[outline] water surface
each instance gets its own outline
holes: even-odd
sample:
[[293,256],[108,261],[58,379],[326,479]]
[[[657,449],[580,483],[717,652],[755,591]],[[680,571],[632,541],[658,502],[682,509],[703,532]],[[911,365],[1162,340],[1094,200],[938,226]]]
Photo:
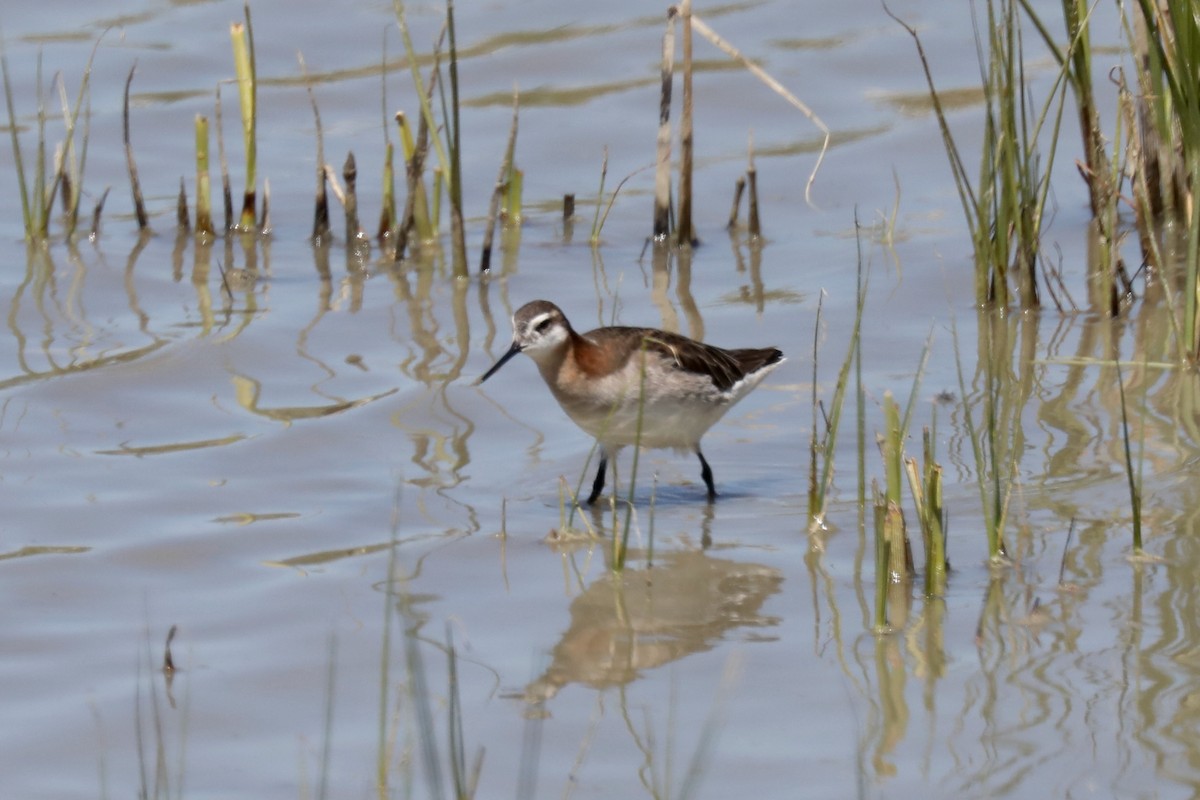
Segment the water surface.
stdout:
[[[656,797],[681,790],[707,731],[716,731],[695,796],[852,797],[1194,796],[1200,786],[1197,729],[1196,375],[1152,366],[1170,354],[1161,298],[1115,324],[1081,315],[976,315],[965,228],[932,118],[909,101],[925,89],[911,40],[872,3],[806,6],[778,0],[697,9],[711,25],[806,101],[831,128],[834,142],[806,204],[803,192],[822,137],[802,115],[706,45],[697,44],[697,220],[703,245],[688,259],[646,249],[653,174],[640,171],[623,186],[596,249],[587,242],[606,147],[609,191],[653,159],[664,10],[640,4],[462,3],[458,9],[465,189],[472,260],[507,133],[514,85],[523,95],[518,146],[529,213],[522,230],[507,233],[491,280],[454,281],[443,260],[397,268],[370,254],[309,245],[316,131],[296,52],[303,51],[324,122],[326,159],[337,166],[354,149],[367,228],[377,220],[384,131],[380,62],[387,60],[386,109],[417,109],[388,3],[352,2],[335,9],[261,1],[252,7],[260,86],[259,173],[270,179],[273,234],[264,242],[177,238],[172,207],[181,176],[194,197],[193,116],[213,113],[215,86],[233,75],[227,25],[243,15],[237,3],[69,4],[50,19],[33,5],[6,9],[2,20],[27,161],[35,141],[37,54],[46,86],[60,72],[72,98],[95,41],[85,209],[111,186],[99,240],[24,246],[11,155],[0,161],[5,335],[0,336],[0,595],[7,609],[0,786],[11,797],[127,795],[160,779],[185,796],[301,797],[326,776],[331,797],[376,796],[381,759],[393,793],[432,796],[419,765],[405,636],[421,656],[443,764],[448,706],[446,640],[452,635],[468,760],[484,748],[479,796],[511,796],[532,762],[540,796]],[[728,346],[780,346],[790,359],[704,440],[723,498],[707,507],[694,459],[656,451],[641,459],[629,571],[611,575],[608,539],[625,514],[583,512],[572,525],[599,538],[565,538],[561,490],[579,482],[591,442],[568,422],[522,358],[481,388],[472,383],[508,345],[510,312],[536,296],[557,301],[581,329],[612,322],[661,326]],[[844,422],[827,530],[806,532],[814,333],[819,347],[818,392],[827,411],[853,320],[857,213],[871,281],[863,343],[868,438],[880,427],[883,392],[907,398],[926,338],[934,337],[912,430],[934,422],[946,475],[953,571],[945,598],[913,597],[893,635],[872,634],[873,553],[857,526],[854,422]],[[1007,534],[1013,568],[989,570],[951,323],[977,425],[984,340],[999,341],[1005,439],[1020,454]],[[979,132],[969,8],[913,1],[894,9],[919,26],[939,82],[965,99],[951,117],[969,143]],[[1162,562],[1132,564],[1116,371],[1083,360],[1152,361],[1122,370],[1139,437],[1144,424],[1147,546]],[[1065,280],[1081,298],[1086,205],[1068,157],[1061,160],[1052,238],[1062,249]],[[723,227],[753,133],[767,241],[757,247]],[[121,91],[132,66],[132,136],[154,235],[136,236],[121,144]],[[236,191],[243,180],[234,86],[223,83],[225,138]],[[441,9],[410,8],[417,48],[428,53]],[[563,230],[557,202],[570,191],[580,202],[574,232]],[[170,626],[178,672],[169,684],[157,668]],[[46,90],[53,140],[58,92]],[[868,475],[883,473],[868,443]],[[881,231],[899,202],[893,236]]]

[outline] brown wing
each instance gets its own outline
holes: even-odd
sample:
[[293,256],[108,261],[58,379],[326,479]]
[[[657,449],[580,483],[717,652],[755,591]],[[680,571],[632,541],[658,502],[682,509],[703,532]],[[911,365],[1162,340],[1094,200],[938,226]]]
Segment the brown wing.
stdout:
[[778,362],[783,356],[780,350],[773,348],[728,350],[696,341],[680,335],[651,330],[646,337],[646,346],[674,360],[678,367],[686,371],[709,376],[720,391],[727,391],[748,375],[770,364]]

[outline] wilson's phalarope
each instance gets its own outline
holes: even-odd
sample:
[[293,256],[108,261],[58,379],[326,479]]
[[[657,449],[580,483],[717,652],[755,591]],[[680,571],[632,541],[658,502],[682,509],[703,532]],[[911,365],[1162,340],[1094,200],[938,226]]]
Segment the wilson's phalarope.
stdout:
[[602,327],[584,334],[575,333],[561,309],[546,300],[537,300],[520,307],[512,318],[514,333],[511,347],[476,383],[483,383],[518,353],[526,353],[536,362],[542,377],[564,411],[580,427],[598,441],[601,449],[599,468],[587,502],[592,505],[603,490],[608,462],[624,445],[689,450],[699,457],[710,503],[716,496],[712,471],[700,448],[701,437],[738,401],[756,387],[767,374],[785,359],[777,348],[726,350],[662,330],[632,327]]

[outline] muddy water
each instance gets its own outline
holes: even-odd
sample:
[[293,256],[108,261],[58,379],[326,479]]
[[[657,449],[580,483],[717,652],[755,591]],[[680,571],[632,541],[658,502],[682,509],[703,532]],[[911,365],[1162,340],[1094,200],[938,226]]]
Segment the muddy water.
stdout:
[[[533,779],[541,796],[661,796],[682,791],[695,753],[705,766],[694,796],[841,797],[1195,796],[1200,784],[1195,687],[1200,664],[1196,531],[1197,378],[1164,366],[1171,335],[1161,297],[1119,324],[1055,312],[998,319],[976,313],[960,211],[931,118],[908,100],[924,91],[911,41],[872,4],[744,3],[697,11],[810,105],[834,132],[810,205],[803,193],[821,135],[804,117],[703,44],[697,87],[698,224],[704,244],[688,260],[644,251],[652,176],[640,171],[623,186],[595,250],[587,242],[605,147],[609,188],[653,159],[662,12],[637,4],[496,3],[458,8],[468,229],[473,255],[508,127],[513,85],[524,97],[517,154],[530,210],[523,229],[505,235],[496,278],[455,282],[442,259],[395,269],[370,254],[309,246],[315,127],[295,51],[303,51],[324,120],[327,161],[355,150],[368,228],[378,214],[382,132],[380,61],[401,52],[387,3],[351,3],[336,11],[263,1],[252,9],[260,74],[260,173],[271,179],[272,238],[201,243],[174,235],[173,199],[181,176],[193,196],[192,117],[212,113],[214,86],[232,74],[227,25],[242,15],[236,3],[78,4],[49,20],[31,5],[5,10],[2,20],[27,155],[34,142],[36,55],[74,91],[97,37],[85,208],[111,185],[99,240],[24,246],[11,155],[1,157],[4,327],[0,340],[0,598],[7,610],[0,667],[0,787],[7,798],[174,792],[197,797],[297,797],[327,781],[330,797],[376,796],[381,768],[393,790],[432,797],[421,763],[413,694],[430,705],[441,764],[447,763],[447,637],[454,641],[467,762],[483,749],[479,796],[509,796]],[[481,389],[471,383],[507,345],[511,310],[544,295],[579,324],[655,324],[729,346],[780,345],[790,359],[704,440],[723,498],[708,508],[693,459],[655,451],[641,460],[629,571],[613,578],[607,541],[625,514],[582,513],[565,536],[560,487],[579,481],[590,443],[559,411],[526,360],[517,360]],[[868,437],[879,428],[883,392],[907,398],[926,338],[933,338],[913,427],[934,423],[947,479],[952,575],[944,598],[897,597],[897,632],[871,634],[872,553],[857,526],[854,422],[843,423],[828,530],[806,534],[814,329],[819,344],[818,391],[827,409],[853,320],[856,209],[871,275],[863,345]],[[990,571],[965,409],[978,426],[988,359],[999,382],[998,430],[1018,461],[1006,536],[1014,567]],[[914,1],[894,10],[920,26],[940,84],[969,90],[977,76],[968,9]],[[1118,357],[1145,465],[1147,549],[1162,561],[1132,564],[1116,370],[1095,364]],[[1051,239],[1062,247],[1065,281],[1081,299],[1085,204],[1066,160]],[[722,229],[753,130],[767,242],[760,248]],[[120,93],[132,64],[132,136],[155,233],[135,235],[120,136]],[[224,85],[226,144],[239,191],[241,153],[232,85]],[[416,111],[406,71],[387,73],[387,107]],[[437,35],[438,10],[410,9],[419,49]],[[563,230],[556,203],[568,191],[580,199],[575,230]],[[175,624],[173,680],[159,672],[166,631]],[[969,100],[953,117],[970,140],[978,117]],[[965,373],[966,406],[955,369],[955,345]],[[868,475],[883,472],[868,446]]]

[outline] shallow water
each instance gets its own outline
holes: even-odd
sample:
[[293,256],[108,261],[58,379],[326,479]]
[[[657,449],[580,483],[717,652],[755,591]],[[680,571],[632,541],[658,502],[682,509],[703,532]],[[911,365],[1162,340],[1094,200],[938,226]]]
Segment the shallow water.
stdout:
[[[458,7],[468,234],[474,262],[517,86],[523,97],[517,154],[530,210],[522,230],[506,234],[495,278],[455,282],[442,262],[398,269],[335,244],[316,252],[309,243],[315,127],[295,51],[313,74],[331,164],[355,149],[366,228],[378,215],[383,31],[390,61],[401,53],[389,4],[357,1],[334,10],[263,1],[253,8],[260,86],[259,174],[270,179],[273,235],[264,243],[176,238],[173,205],[181,174],[193,196],[192,117],[212,113],[214,85],[232,74],[227,27],[242,11],[233,3],[74,4],[50,22],[31,5],[3,11],[8,56],[27,156],[34,140],[36,55],[74,91],[94,41],[108,26],[94,64],[85,207],[111,185],[100,239],[25,248],[10,154],[0,158],[5,334],[0,337],[0,599],[9,612],[0,678],[0,789],[5,797],[125,796],[163,779],[173,793],[199,797],[301,797],[326,776],[331,797],[376,796],[381,757],[394,793],[431,797],[417,747],[405,639],[421,656],[443,764],[448,703],[445,642],[452,635],[468,761],[484,748],[479,796],[509,796],[534,767],[540,796],[659,796],[683,790],[694,753],[704,756],[697,796],[850,797],[1194,796],[1200,788],[1197,702],[1196,374],[1153,366],[1170,354],[1163,300],[1152,297],[1121,323],[1047,312],[996,319],[972,310],[969,246],[933,119],[911,101],[925,90],[911,40],[871,2],[824,6],[820,14],[781,0],[698,9],[714,27],[807,102],[832,129],[834,144],[805,203],[820,134],[794,109],[700,42],[696,53],[714,66],[697,75],[697,221],[704,244],[687,260],[646,251],[653,174],[640,171],[623,186],[595,250],[587,242],[605,147],[609,190],[653,159],[663,13],[640,4],[493,3]],[[707,507],[694,458],[645,453],[639,468],[630,569],[614,579],[607,540],[625,514],[583,512],[571,526],[605,538],[564,537],[560,487],[578,483],[591,444],[561,413],[524,358],[479,388],[472,383],[507,346],[511,310],[540,295],[559,303],[581,329],[611,322],[658,325],[728,346],[778,345],[790,359],[704,439],[723,498]],[[852,402],[843,423],[828,530],[806,534],[814,329],[819,341],[818,389],[827,410],[853,321],[857,212],[871,273],[863,340],[868,438],[880,427],[884,391],[906,399],[927,337],[934,336],[912,431],[934,421],[947,480],[952,572],[946,597],[926,601],[916,589],[895,634],[872,635],[873,554],[859,530]],[[1020,458],[1006,536],[1015,567],[991,571],[957,375],[953,324],[976,425],[989,337],[1002,364],[1000,423]],[[893,10],[919,25],[940,85],[967,90],[978,80],[968,9],[914,0]],[[1147,547],[1161,562],[1132,564],[1116,372],[1087,360],[1147,360],[1122,369],[1137,438],[1144,423]],[[1052,241],[1062,246],[1065,280],[1081,300],[1086,206],[1069,158],[1060,160]],[[767,243],[753,247],[722,229],[753,130]],[[155,235],[136,237],[121,145],[121,88],[133,62],[132,137]],[[224,116],[235,190],[242,188],[234,87],[224,85]],[[438,7],[413,6],[410,23],[423,52],[441,24]],[[406,70],[388,72],[387,107],[416,112]],[[580,202],[574,233],[563,230],[556,204],[567,191]],[[157,669],[170,626],[178,672],[169,683]],[[970,140],[979,113],[968,99],[952,118]],[[893,245],[884,244],[881,223],[900,202]],[[867,474],[883,474],[869,446]]]

